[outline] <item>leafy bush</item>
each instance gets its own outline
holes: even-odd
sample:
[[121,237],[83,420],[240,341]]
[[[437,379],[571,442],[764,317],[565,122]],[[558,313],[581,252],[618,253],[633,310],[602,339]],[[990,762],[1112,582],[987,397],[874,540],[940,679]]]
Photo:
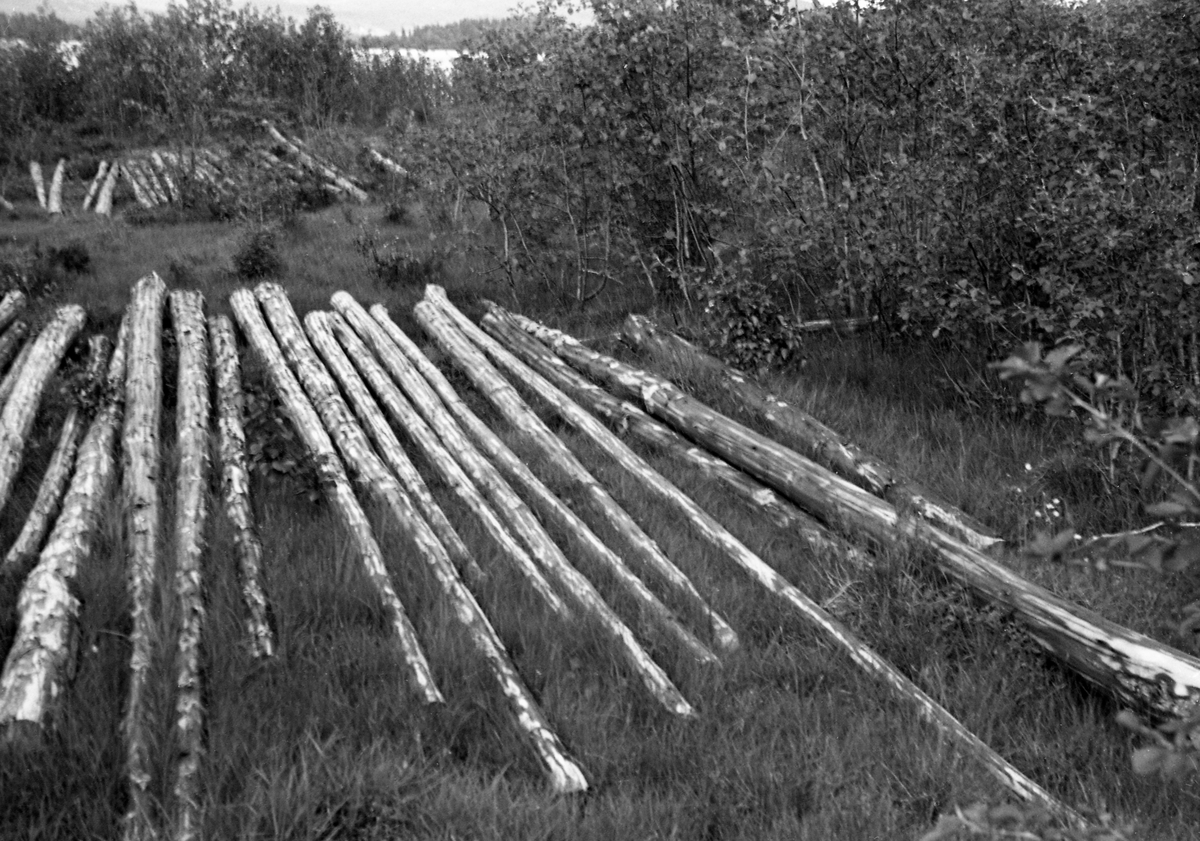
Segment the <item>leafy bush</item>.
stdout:
[[61,247],[52,246],[44,250],[36,242],[31,249],[13,251],[6,254],[0,254],[0,290],[19,289],[32,299],[46,296],[62,286],[71,275],[85,274],[91,270],[90,253],[85,244],[79,241],[72,241]]
[[247,281],[277,276],[283,272],[283,263],[279,252],[276,229],[266,226],[255,226],[247,230],[242,236],[232,259],[235,273],[240,280]]
[[380,246],[376,234],[364,230],[356,239],[356,246],[367,261],[372,275],[380,282],[390,288],[421,288],[426,284],[439,282],[447,256],[445,252],[433,246],[426,253],[420,254],[407,245],[401,246],[399,240],[393,240]]

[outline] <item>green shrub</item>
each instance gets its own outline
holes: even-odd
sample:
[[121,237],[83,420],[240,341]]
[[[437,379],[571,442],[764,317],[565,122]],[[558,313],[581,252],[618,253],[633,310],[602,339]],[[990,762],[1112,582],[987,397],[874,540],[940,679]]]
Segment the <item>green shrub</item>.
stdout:
[[279,253],[276,229],[266,226],[256,226],[247,230],[241,238],[238,247],[233,256],[234,271],[239,279],[246,281],[278,276],[283,270],[283,263]]

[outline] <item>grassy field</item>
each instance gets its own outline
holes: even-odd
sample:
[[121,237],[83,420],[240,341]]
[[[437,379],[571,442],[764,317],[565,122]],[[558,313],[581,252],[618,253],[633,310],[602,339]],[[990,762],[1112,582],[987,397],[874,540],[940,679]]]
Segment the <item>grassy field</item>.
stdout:
[[[379,606],[325,503],[311,500],[304,472],[260,471],[254,489],[280,646],[275,660],[258,664],[246,654],[229,525],[216,510],[208,531],[205,669],[208,728],[203,774],[205,838],[286,839],[880,839],[918,838],[953,808],[1006,799],[998,786],[801,622],[638,490],[595,450],[558,430],[739,632],[744,645],[716,668],[699,666],[644,626],[603,575],[581,564],[700,711],[698,720],[677,720],[657,707],[593,628],[560,623],[518,582],[494,574],[479,596],[525,680],[592,785],[581,797],[553,798],[481,664],[408,545],[377,519],[390,570],[449,702],[425,709],[409,694]],[[919,553],[893,553],[868,570],[810,551],[799,539],[747,514],[714,486],[650,453],[652,461],[769,562],[843,621],[1013,763],[1072,806],[1113,815],[1144,840],[1194,837],[1200,808],[1195,786],[1136,777],[1128,759],[1137,739],[1114,723],[1115,706],[1041,655],[1009,620],[930,572]],[[994,381],[996,400],[968,406],[949,381],[971,376],[969,367],[859,340],[813,342],[803,366],[767,376],[773,388],[1017,542],[1036,532],[1050,505],[1083,533],[1120,530],[1136,523],[1137,506],[1109,482],[1096,456],[1075,443],[1075,431],[1020,416]],[[100,544],[78,581],[83,606],[77,675],[44,750],[0,755],[0,839],[115,838],[126,799],[119,725],[127,680],[129,624],[119,503],[113,501]],[[417,254],[437,248],[448,254],[439,278],[453,301],[474,316],[485,296],[622,353],[608,339],[628,311],[650,312],[685,331],[702,329],[687,306],[656,303],[643,283],[614,287],[583,314],[548,288],[512,294],[465,245],[476,236],[421,221],[397,228],[373,205],[305,214],[279,232],[283,282],[298,312],[327,307],[330,294],[345,288],[365,304],[383,302],[414,339],[422,336],[410,313],[422,286],[378,283],[355,244],[365,229],[404,239]],[[229,223],[136,225],[79,216],[47,221],[27,214],[0,227],[0,250],[83,243],[91,257],[91,270],[48,287],[32,306],[35,321],[63,301],[84,304],[93,329],[114,333],[133,281],[153,269],[171,286],[203,290],[209,312],[228,312],[227,294],[242,285],[232,262],[245,231]],[[1131,627],[1185,647],[1172,633],[1180,607],[1199,596],[1195,574],[1169,577],[1072,569],[1012,558],[1024,574]],[[169,813],[172,601],[167,584],[160,593],[154,793]],[[0,543],[13,539],[30,504],[68,398],[56,393],[47,399],[16,496],[0,522]],[[502,570],[494,549],[449,492],[425,473],[484,570]],[[12,643],[18,583],[0,581],[0,653]],[[672,373],[721,406],[723,399],[687,370]],[[246,377],[254,388],[264,384],[256,359],[246,356]],[[163,489],[173,480],[173,452],[167,435]],[[173,408],[173,370],[166,371],[168,415]],[[170,581],[170,551],[164,551],[161,581]]]

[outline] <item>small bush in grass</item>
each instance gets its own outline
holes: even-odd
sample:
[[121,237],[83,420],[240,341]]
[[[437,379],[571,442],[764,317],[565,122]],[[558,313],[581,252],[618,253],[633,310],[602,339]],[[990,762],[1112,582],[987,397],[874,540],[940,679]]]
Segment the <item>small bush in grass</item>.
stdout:
[[418,287],[438,280],[444,268],[447,254],[441,249],[432,246],[427,253],[419,253],[408,245],[401,246],[397,239],[380,246],[374,233],[364,229],[356,239],[355,244],[362,255],[368,260],[370,271],[380,282],[389,287]]
[[279,252],[276,230],[267,226],[258,226],[249,229],[242,237],[237,250],[233,256],[233,264],[237,277],[246,281],[276,276],[282,272],[283,264]]
[[31,298],[43,297],[61,286],[70,275],[86,274],[91,268],[90,252],[82,242],[72,241],[61,247],[50,247],[44,250],[36,242],[30,250],[11,252],[0,256],[0,290],[19,289]]

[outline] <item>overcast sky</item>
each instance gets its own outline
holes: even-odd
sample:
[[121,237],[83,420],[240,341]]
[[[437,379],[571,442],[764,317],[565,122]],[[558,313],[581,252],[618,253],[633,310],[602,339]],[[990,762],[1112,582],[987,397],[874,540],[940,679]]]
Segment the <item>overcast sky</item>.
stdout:
[[[448,23],[467,18],[503,18],[519,4],[518,0],[324,0],[320,5],[330,8],[338,20],[356,35],[369,30],[380,33],[434,23]],[[123,5],[125,0],[112,4],[107,4],[99,0],[48,0],[49,8],[63,19],[80,22],[103,5]],[[319,3],[302,0],[276,0],[276,2],[259,2],[251,4],[265,8],[279,7],[284,15],[300,19],[305,16],[309,7]],[[35,12],[41,0],[0,0],[0,10],[7,12]],[[168,4],[168,0],[137,0],[137,7],[144,11],[162,11]],[[241,0],[234,0],[234,5],[239,7],[246,4]]]

